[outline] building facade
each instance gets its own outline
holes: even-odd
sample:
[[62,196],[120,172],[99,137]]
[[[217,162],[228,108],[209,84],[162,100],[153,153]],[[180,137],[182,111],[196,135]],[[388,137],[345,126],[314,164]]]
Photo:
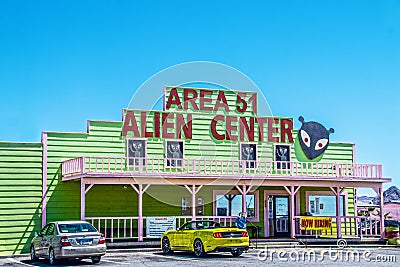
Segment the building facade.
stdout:
[[[92,222],[111,242],[123,240],[144,240],[148,239],[146,224],[150,219],[166,217],[175,219],[177,226],[187,220],[201,218],[217,220],[225,225],[232,225],[240,210],[247,213],[249,231],[256,232],[262,237],[277,237],[294,238],[307,236],[340,238],[344,237],[381,236],[381,230],[376,225],[383,223],[383,219],[357,216],[356,188],[365,187],[372,188],[382,198],[382,184],[392,180],[382,177],[382,166],[378,164],[356,164],[355,144],[330,142],[329,138],[335,131],[331,128],[327,129],[320,123],[307,120],[300,116],[301,129],[294,129],[294,120],[290,118],[258,115],[257,94],[253,92],[228,91],[211,89],[175,87],[166,86],[164,90],[163,110],[122,110],[122,121],[88,121],[86,133],[56,132],[43,132],[41,143],[0,143],[0,254],[11,254],[27,252],[34,233],[49,221],[82,219]],[[329,229],[308,228],[301,222],[304,215],[331,219]],[[364,220],[376,221],[368,233],[362,231],[359,225]]]

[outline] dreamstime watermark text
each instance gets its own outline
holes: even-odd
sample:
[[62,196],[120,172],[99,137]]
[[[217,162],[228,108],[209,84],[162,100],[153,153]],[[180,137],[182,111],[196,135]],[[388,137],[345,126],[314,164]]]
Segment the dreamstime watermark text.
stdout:
[[272,249],[265,246],[264,249],[260,249],[257,254],[258,260],[263,261],[267,261],[274,262],[272,261],[289,262],[321,262],[325,261],[344,262],[396,262],[396,255],[374,254],[371,250],[348,249],[329,248],[325,249]]

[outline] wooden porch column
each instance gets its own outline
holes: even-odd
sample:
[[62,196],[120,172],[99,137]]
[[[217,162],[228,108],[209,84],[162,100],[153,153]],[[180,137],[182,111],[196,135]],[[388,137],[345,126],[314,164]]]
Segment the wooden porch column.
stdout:
[[143,186],[142,184],[138,184],[138,188],[137,188],[132,184],[131,183],[132,188],[137,192],[138,196],[138,240],[139,242],[143,241],[143,224],[142,199],[143,193],[147,190],[150,185],[149,183],[143,190]]
[[80,214],[80,218],[81,220],[85,220],[85,191],[86,187],[84,182],[84,178],[81,178],[80,192],[81,194],[80,201],[81,201],[80,205],[81,209]]
[[[246,199],[247,193],[246,189],[246,185],[243,185],[242,198],[242,211],[243,213],[247,213]],[[247,214],[246,215],[247,217]]]
[[82,221],[85,220],[85,202],[86,194],[93,186],[93,184],[89,184],[88,188],[86,188],[86,183],[84,178],[81,178],[81,185],[80,189],[81,197],[81,207],[80,218]]
[[290,188],[284,186],[285,190],[290,194],[290,211],[289,218],[291,227],[290,230],[291,234],[291,238],[295,238],[295,220],[294,215],[295,217],[295,198],[296,194],[301,187],[302,186],[298,186],[297,188],[294,186],[290,186]]
[[336,217],[337,233],[337,237],[338,239],[342,238],[341,227],[341,220],[340,203],[340,197],[341,193],[344,188],[341,191],[339,186],[338,188],[338,186],[334,188],[330,187],[331,191],[332,190],[336,197]]
[[196,218],[196,195],[200,190],[203,186],[204,185],[200,185],[196,190],[196,185],[192,185],[192,187],[191,189],[188,185],[184,185],[187,190],[191,193],[192,197],[192,206],[191,204],[192,210],[192,220],[195,220]]
[[247,193],[250,191],[251,187],[252,186],[247,187],[246,185],[243,185],[242,188],[238,185],[235,185],[235,186],[242,196],[242,212],[247,212],[246,199]]
[[383,211],[384,206],[384,202],[383,191],[382,184],[381,184],[378,190],[379,194],[380,202],[380,226],[381,234],[380,232],[381,238],[384,238],[384,209]]

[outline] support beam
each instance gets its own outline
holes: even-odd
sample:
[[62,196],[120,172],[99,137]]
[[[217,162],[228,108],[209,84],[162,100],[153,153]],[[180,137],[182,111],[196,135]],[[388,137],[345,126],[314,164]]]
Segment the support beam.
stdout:
[[82,178],[80,182],[81,182],[80,189],[81,196],[80,201],[81,199],[81,205],[80,218],[82,221],[85,220],[85,204],[86,188],[86,184],[84,182],[84,178]]
[[137,187],[133,184],[130,184],[133,189],[137,192],[138,196],[138,241],[141,242],[143,241],[143,203],[142,198],[145,191],[149,188],[150,184],[149,184],[143,188],[143,184],[138,184]]
[[191,193],[192,197],[192,220],[195,220],[196,218],[196,195],[200,190],[203,186],[204,185],[201,185],[196,188],[196,185],[192,185],[192,187],[191,189],[188,185],[184,185],[187,190]]
[[336,217],[337,233],[337,237],[338,239],[342,238],[341,227],[341,218],[340,205],[340,201],[341,191],[340,187],[336,187],[335,189],[336,201]]
[[295,197],[301,186],[297,186],[297,187],[290,185],[292,186],[283,186],[284,188],[290,196],[290,203],[289,218],[291,226],[290,230],[291,234],[291,238],[295,238],[295,222],[294,218],[295,214]]
[[243,185],[242,196],[242,212],[246,213],[247,211],[246,201],[247,191],[248,193],[246,186],[247,185]]
[[380,232],[381,238],[384,238],[384,209],[383,211],[384,205],[384,200],[382,184],[379,189],[380,208],[380,226],[381,234]]

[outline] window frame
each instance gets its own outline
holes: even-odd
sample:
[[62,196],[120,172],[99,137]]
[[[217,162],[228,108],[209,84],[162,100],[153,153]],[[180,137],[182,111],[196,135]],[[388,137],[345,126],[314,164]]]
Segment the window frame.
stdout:
[[[138,165],[132,164],[131,165],[129,160],[131,159],[129,156],[129,141],[143,141],[144,143],[144,156],[142,164],[142,166],[146,166],[147,162],[147,139],[143,138],[126,138],[126,146],[125,144],[126,150],[126,165],[128,168],[131,167],[136,167],[140,166],[140,164]],[[132,158],[133,160],[135,159],[133,158]]]
[[[165,168],[169,168],[182,169],[184,168],[185,152],[185,141],[180,139],[167,139],[169,140],[165,140],[164,145],[165,164]],[[181,166],[172,166],[172,165],[170,161],[171,160],[175,158],[168,158],[168,142],[178,142],[182,144],[182,158],[178,158],[177,161],[180,160],[181,160],[182,163]]]
[[[217,210],[216,212],[217,206],[217,195],[234,194],[238,195],[242,198],[242,194],[238,191],[240,190],[213,190],[213,216],[217,216]],[[254,206],[256,210],[255,211],[255,217],[249,218],[247,218],[248,221],[253,222],[259,222],[260,218],[259,213],[260,215],[260,207],[259,194],[259,190],[252,190],[254,191],[250,191],[245,195],[255,195],[255,201]],[[238,216],[236,215],[232,215],[232,217]]]
[[[290,169],[291,157],[291,155],[292,145],[283,143],[278,143],[280,144],[274,144],[273,155],[273,160],[276,165],[275,166],[277,170],[285,170]],[[282,166],[280,166],[281,163],[282,165],[282,161],[277,161],[276,156],[276,150],[278,146],[284,146],[288,147],[288,158],[286,168],[282,168]],[[279,163],[279,166],[278,164]]]
[[[239,154],[240,166],[242,166],[242,162],[246,160],[246,169],[251,169],[249,170],[257,169],[257,164],[259,152],[258,154],[258,143],[254,142],[240,142],[239,145]],[[255,153],[254,166],[251,166],[251,162],[247,162],[250,160],[242,159],[242,146],[244,145],[254,145],[255,147]]]
[[[335,198],[335,207],[336,205],[336,198],[335,194],[331,191],[306,191],[306,212],[310,212],[309,207],[309,201],[310,201],[309,197],[310,195],[317,196],[334,196]],[[348,193],[344,188],[344,190],[340,195],[340,196],[344,196],[343,201],[343,213],[339,216],[348,216],[349,212],[348,211]],[[315,216],[320,216],[335,217],[337,216],[336,214],[332,216],[326,215],[312,215]]]

